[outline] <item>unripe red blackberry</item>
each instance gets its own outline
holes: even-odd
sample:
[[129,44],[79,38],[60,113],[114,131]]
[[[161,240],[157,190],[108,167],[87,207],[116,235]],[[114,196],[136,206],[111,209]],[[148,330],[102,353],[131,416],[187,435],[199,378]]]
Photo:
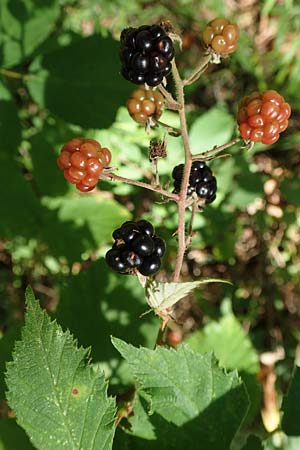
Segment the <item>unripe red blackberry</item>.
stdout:
[[159,269],[161,265],[161,259],[164,254],[166,249],[165,242],[160,238],[155,235],[155,231],[151,223],[145,220],[141,220],[136,222],[130,221],[123,223],[121,227],[115,230],[112,235],[115,241],[111,249],[106,253],[106,262],[112,269],[121,274],[133,274],[138,271],[145,276],[149,276],[155,274]]
[[129,113],[134,120],[139,123],[145,124],[150,117],[157,119],[161,116],[164,102],[164,98],[160,92],[149,89],[148,90],[143,87],[139,87],[137,90],[133,91],[130,97],[127,102],[127,108]]
[[249,96],[244,97],[239,104],[237,119],[239,126],[240,135],[243,139],[255,142],[261,142],[269,145],[275,143],[279,138],[279,134],[287,128],[291,110],[290,106],[279,93],[274,90],[269,90],[262,93],[255,92]]
[[237,42],[239,35],[239,29],[237,25],[230,23],[227,19],[223,18],[217,18],[212,21],[208,23],[203,32],[202,38],[207,47],[209,47],[216,53],[222,56],[226,56],[231,53],[235,51],[237,47]]
[[121,34],[120,55],[122,66],[121,72],[124,78],[136,84],[141,84],[146,83],[150,86],[156,86],[160,84],[165,76],[169,74],[171,70],[171,61],[174,56],[174,49],[172,41],[167,35],[163,28],[157,25],[144,25],[138,28],[130,28],[123,30]]
[[64,171],[65,178],[70,182],[76,185],[77,189],[83,192],[88,192],[95,188],[102,170],[109,165],[111,158],[111,152],[106,148],[102,148],[100,144],[95,139],[75,138],[66,143],[62,148],[57,163],[60,169]]

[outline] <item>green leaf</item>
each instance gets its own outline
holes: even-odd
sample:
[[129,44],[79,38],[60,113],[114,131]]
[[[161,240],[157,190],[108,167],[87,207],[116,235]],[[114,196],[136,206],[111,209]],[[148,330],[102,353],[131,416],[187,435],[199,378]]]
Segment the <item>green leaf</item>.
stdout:
[[290,384],[287,395],[284,399],[282,409],[284,413],[282,420],[282,428],[285,433],[289,436],[300,436],[300,379],[300,367],[295,366]]
[[115,403],[113,399],[107,397],[107,388],[103,372],[92,368],[87,362],[89,355],[89,350],[76,346],[76,342],[69,331],[64,332],[58,324],[50,319],[46,313],[42,311],[32,292],[29,288],[26,293],[27,310],[24,327],[22,333],[22,340],[16,343],[12,362],[8,363],[6,378],[8,389],[7,397],[9,405],[16,413],[18,423],[23,427],[34,445],[39,449],[43,450],[72,449],[76,450],[80,448],[99,450],[111,450],[114,433],[114,425]]
[[120,64],[118,54],[118,43],[110,38],[103,39],[99,36],[93,36],[85,39],[81,39],[74,43],[37,58],[30,67],[32,76],[27,84],[31,94],[38,104],[67,121],[89,128],[106,128],[114,121],[118,106],[125,103],[131,88],[129,83],[122,79],[120,73]]
[[8,419],[0,418],[0,450],[34,450],[34,448],[31,444],[28,437],[22,428],[18,426],[14,419]]
[[[116,383],[120,383],[120,378],[128,380],[127,373],[120,366],[121,357],[111,344],[110,335],[118,335],[136,345],[140,343],[145,346],[153,346],[158,330],[158,323],[154,316],[149,315],[139,318],[145,310],[146,302],[144,292],[136,277],[116,274],[108,267],[103,258],[91,264],[87,270],[83,270],[79,275],[69,277],[60,285],[60,302],[57,309],[57,319],[65,327],[70,329],[72,333],[76,335],[80,344],[84,346],[92,345],[92,359],[101,362],[107,376],[112,377],[110,381]],[[132,376],[129,381],[132,382]],[[82,319],[84,316],[84,324]]]
[[190,292],[196,288],[203,284],[215,282],[228,283],[228,281],[220,279],[209,278],[191,282],[169,283],[162,283],[155,280],[147,281],[145,286],[146,296],[147,301],[150,307],[154,309],[156,312],[160,312],[164,313],[167,309],[171,307],[176,303],[183,298]]
[[12,359],[12,352],[14,347],[14,343],[20,336],[20,326],[16,325],[9,328],[4,335],[0,340],[0,402],[5,399],[5,391],[6,389],[4,377],[5,367],[5,362],[6,362]]
[[280,187],[280,191],[284,197],[288,202],[294,204],[292,205],[300,206],[299,189],[299,181],[297,176],[294,177],[286,178],[285,178],[281,184]]
[[1,199],[0,206],[0,214],[1,218],[0,227],[0,234],[2,238],[14,238],[17,236],[29,236],[36,235],[38,229],[37,225],[40,220],[40,207],[29,182],[25,180],[21,168],[18,164],[15,159],[21,138],[21,127],[19,122],[17,109],[14,103],[6,101],[0,101],[0,133],[1,137],[0,146],[0,195]]
[[128,433],[133,435],[144,439],[151,440],[156,439],[154,428],[149,419],[149,416],[146,410],[144,403],[145,403],[144,399],[137,394],[135,397],[133,406],[134,410],[134,414],[129,417],[130,429]]
[[55,23],[60,11],[58,0],[25,0],[1,0],[0,5],[0,15],[1,19],[0,26],[0,66],[5,67],[9,67],[20,63],[24,58],[28,56],[44,41],[54,28]]
[[[143,348],[136,348],[116,338],[112,338],[112,343],[128,362],[138,382],[140,392],[149,401],[151,413],[156,413],[151,421],[155,426],[155,430],[160,447],[150,445],[149,448],[175,449],[179,448],[194,449],[197,442],[197,448],[208,450],[222,450],[229,448],[230,443],[241,424],[248,408],[248,398],[245,388],[235,372],[227,373],[220,369],[214,357],[210,354],[202,355],[193,351],[188,347],[184,345],[175,350],[158,347],[154,350]],[[143,448],[138,445],[131,448]]]
[[196,154],[211,149],[215,146],[224,144],[230,140],[234,130],[235,123],[232,117],[224,108],[214,107],[207,112],[201,115],[192,125],[189,134],[192,153]]
[[11,156],[16,154],[21,138],[21,128],[18,116],[18,111],[14,103],[10,101],[5,101],[1,100],[0,103],[0,124],[1,146],[1,152],[2,156],[4,155]]
[[207,325],[201,330],[195,332],[186,341],[192,349],[201,353],[209,352],[213,351],[218,359],[221,366],[230,369],[242,370],[255,375],[259,369],[259,361],[258,356],[249,339],[235,316],[230,314],[225,316],[218,322],[212,322]]
[[1,199],[0,206],[0,214],[1,218],[0,227],[0,234],[2,238],[14,238],[17,236],[36,236],[39,230],[39,226],[41,222],[41,208],[31,186],[30,182],[25,179],[21,172],[21,167],[10,157],[4,154],[9,149],[2,146],[0,142],[0,195]]
[[252,435],[248,437],[246,444],[242,449],[243,450],[263,450],[263,446],[261,440],[257,437],[253,435]]
[[193,350],[204,353],[213,351],[217,358],[221,366],[229,370],[237,369],[246,386],[251,402],[247,417],[247,423],[252,421],[259,410],[261,398],[261,387],[257,380],[257,374],[259,370],[259,358],[250,340],[234,315],[229,314],[221,319],[219,322],[212,322],[205,326],[201,331],[197,331],[190,336],[186,341]]
[[47,141],[52,130],[44,127],[42,133],[39,133],[32,137],[30,142],[31,144],[30,154],[32,163],[32,173],[36,187],[40,196],[59,196],[67,193],[70,184],[65,179],[62,172],[58,167],[56,162],[57,156],[54,150],[54,146],[52,142]]
[[62,223],[70,221],[80,230],[82,227],[86,226],[89,230],[94,243],[94,247],[111,240],[111,234],[113,229],[118,227],[121,223],[130,218],[129,211],[114,200],[98,197],[91,195],[84,195],[86,196],[66,197],[56,198],[53,200],[49,198],[44,200],[44,204],[52,208],[58,209],[58,218]]

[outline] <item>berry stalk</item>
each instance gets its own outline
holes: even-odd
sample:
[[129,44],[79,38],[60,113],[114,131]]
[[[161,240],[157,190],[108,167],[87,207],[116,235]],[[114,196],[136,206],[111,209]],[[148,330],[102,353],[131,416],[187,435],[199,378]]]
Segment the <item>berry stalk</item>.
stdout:
[[186,86],[191,84],[198,80],[198,79],[205,70],[206,70],[211,59],[211,55],[209,53],[208,55],[204,55],[200,62],[199,63],[189,76],[184,80],[183,81],[183,85],[185,85]]
[[192,157],[193,160],[207,160],[213,157],[224,150],[236,144],[242,140],[242,138],[241,137],[237,137],[229,142],[220,146],[216,146],[212,149],[207,151],[202,152],[198,154],[193,154]]
[[99,179],[114,180],[119,181],[146,189],[150,190],[162,195],[163,196],[177,202],[179,198],[177,194],[169,192],[162,188],[158,186],[154,186],[150,184],[122,177],[113,173],[108,173],[102,172]]

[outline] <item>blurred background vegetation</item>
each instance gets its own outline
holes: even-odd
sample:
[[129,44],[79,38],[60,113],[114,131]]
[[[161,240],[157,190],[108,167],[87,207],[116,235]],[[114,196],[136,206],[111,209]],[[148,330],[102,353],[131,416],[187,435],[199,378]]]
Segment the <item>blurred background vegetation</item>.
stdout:
[[[300,229],[300,205],[299,186],[300,164],[300,51],[300,3],[295,0],[239,0],[172,1],[114,0],[0,0],[0,293],[0,450],[15,450],[32,448],[25,436],[12,419],[5,401],[4,369],[23,321],[25,287],[30,284],[42,303],[64,328],[69,328],[82,345],[91,346],[94,362],[101,365],[111,379],[111,392],[121,398],[131,380],[126,367],[108,342],[111,334],[138,345],[153,346],[158,323],[151,315],[138,319],[147,308],[136,279],[114,275],[103,263],[103,256],[111,244],[111,232],[125,220],[143,217],[152,221],[159,235],[167,239],[168,251],[159,277],[164,278],[172,272],[176,251],[176,208],[174,204],[164,203],[154,194],[126,185],[102,182],[91,194],[81,194],[65,181],[56,164],[57,155],[65,142],[75,136],[92,137],[111,149],[118,174],[140,180],[151,180],[152,175],[148,157],[149,140],[163,135],[162,130],[153,130],[148,137],[143,128],[130,119],[124,104],[133,87],[119,75],[118,40],[123,27],[170,20],[182,36],[183,50],[176,53],[181,75],[187,75],[197,63],[201,50],[201,31],[206,23],[217,16],[225,16],[238,24],[241,31],[238,50],[219,65],[211,65],[199,81],[187,89],[187,108],[192,150],[197,153],[228,141],[237,134],[235,119],[238,100],[256,90],[277,89],[292,106],[290,126],[277,143],[270,148],[259,144],[250,153],[234,147],[229,158],[215,160],[211,165],[218,181],[217,201],[197,215],[192,246],[187,252],[183,272],[185,280],[201,277],[220,277],[231,281],[234,286],[210,284],[179,304],[175,322],[170,325],[169,341],[172,346],[185,339],[198,351],[213,349],[225,368],[238,368],[246,382],[252,402],[245,430],[264,436],[278,426],[278,409],[289,382],[295,359],[300,362]],[[167,186],[171,183],[171,168],[184,160],[180,138],[168,137],[168,158],[160,163],[161,182]],[[276,433],[264,443],[267,449],[299,449],[300,441]],[[165,112],[161,120],[176,126],[179,122],[175,113]],[[246,441],[244,433],[237,448]]]

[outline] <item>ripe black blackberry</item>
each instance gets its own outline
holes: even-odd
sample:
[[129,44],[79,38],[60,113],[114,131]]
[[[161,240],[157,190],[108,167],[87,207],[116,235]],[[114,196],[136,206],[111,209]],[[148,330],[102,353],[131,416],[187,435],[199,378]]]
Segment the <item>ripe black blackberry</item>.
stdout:
[[106,254],[106,262],[113,270],[121,274],[132,274],[138,271],[145,276],[152,275],[158,271],[161,265],[161,258],[164,254],[166,249],[164,240],[158,237],[154,233],[154,229],[151,223],[145,220],[141,220],[137,222],[129,221],[122,224],[123,225],[112,233],[115,242],[112,247]]
[[120,57],[122,65],[121,72],[124,78],[136,84],[141,84],[146,83],[150,86],[156,86],[160,84],[165,76],[169,74],[171,70],[171,61],[174,56],[174,49],[172,40],[167,35],[163,28],[157,25],[144,25],[138,28],[127,28],[121,32]]
[[[192,164],[189,180],[189,185],[187,191],[187,195],[190,196],[195,192],[199,198],[204,199],[206,204],[212,203],[216,197],[217,184],[216,179],[213,175],[211,169],[202,161],[194,161]],[[181,164],[173,168],[172,176],[174,180],[174,192],[179,193],[181,185],[183,174],[184,168],[184,164]]]

